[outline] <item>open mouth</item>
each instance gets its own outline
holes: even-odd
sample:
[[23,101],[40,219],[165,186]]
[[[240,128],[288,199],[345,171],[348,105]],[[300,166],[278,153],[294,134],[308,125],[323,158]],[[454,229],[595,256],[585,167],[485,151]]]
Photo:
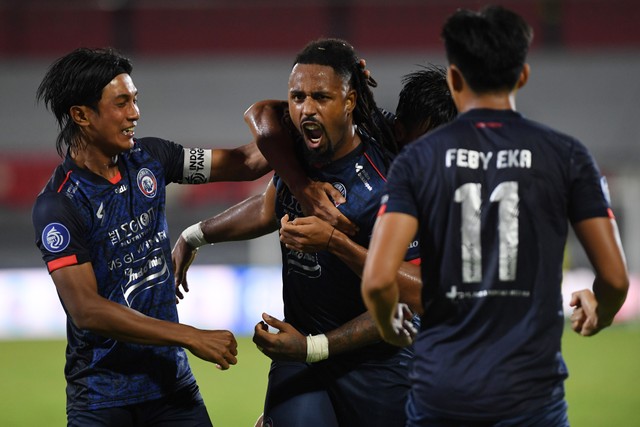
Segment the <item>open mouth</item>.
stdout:
[[122,134],[126,136],[131,138],[132,137],[135,135],[135,126],[133,126],[122,130]]
[[322,137],[324,133],[322,126],[317,123],[313,122],[306,122],[302,124],[302,130],[306,140],[313,146],[316,146],[320,144]]

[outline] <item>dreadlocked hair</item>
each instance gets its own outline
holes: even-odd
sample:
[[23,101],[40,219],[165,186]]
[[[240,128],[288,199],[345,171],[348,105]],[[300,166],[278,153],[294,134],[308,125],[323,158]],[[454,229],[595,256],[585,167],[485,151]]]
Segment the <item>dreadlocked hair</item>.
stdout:
[[365,74],[363,67],[356,55],[354,48],[344,40],[332,38],[324,38],[309,43],[296,57],[294,64],[313,64],[329,66],[340,76],[348,80],[351,88],[355,90],[357,97],[356,104],[353,112],[354,124],[363,132],[380,144],[392,154],[396,154],[398,149],[393,132],[387,121],[377,105],[370,87],[376,87],[377,83],[369,76]]

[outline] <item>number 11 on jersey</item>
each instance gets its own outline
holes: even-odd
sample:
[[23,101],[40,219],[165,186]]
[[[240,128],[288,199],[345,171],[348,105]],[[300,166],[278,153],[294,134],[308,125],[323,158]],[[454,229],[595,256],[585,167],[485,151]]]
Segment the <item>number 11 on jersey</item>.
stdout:
[[[461,236],[462,278],[464,283],[477,283],[482,281],[482,260],[481,227],[482,199],[480,183],[465,183],[455,191],[454,198],[457,203],[461,203]],[[517,263],[519,236],[519,225],[518,221],[519,209],[518,182],[514,181],[509,181],[498,184],[491,194],[489,199],[490,203],[498,203],[498,230],[499,281],[515,281]]]

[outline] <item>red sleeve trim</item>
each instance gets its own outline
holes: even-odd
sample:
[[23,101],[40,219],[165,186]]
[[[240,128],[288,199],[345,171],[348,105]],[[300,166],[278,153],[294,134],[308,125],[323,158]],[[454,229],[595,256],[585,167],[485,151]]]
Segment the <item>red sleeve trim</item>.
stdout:
[[56,259],[47,263],[48,268],[50,274],[51,273],[56,270],[68,266],[78,264],[77,256],[75,255],[68,256]]
[[607,211],[608,213],[608,217],[613,220],[615,220],[615,216],[611,208],[608,208]]
[[383,215],[386,211],[387,204],[382,204],[379,209],[377,215],[377,217],[379,217]]
[[69,170],[66,175],[64,180],[63,181],[60,185],[57,191],[59,194],[62,189],[64,185],[68,180],[70,175],[72,172],[72,170]]
[[408,262],[413,264],[416,265],[421,265],[421,258],[417,258],[415,259],[409,260]]

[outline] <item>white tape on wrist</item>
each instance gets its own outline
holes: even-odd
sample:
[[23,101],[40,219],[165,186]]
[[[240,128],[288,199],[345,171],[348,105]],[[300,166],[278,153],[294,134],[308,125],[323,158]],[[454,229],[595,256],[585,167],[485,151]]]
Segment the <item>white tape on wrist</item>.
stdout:
[[310,335],[306,337],[307,341],[307,353],[306,362],[312,363],[327,359],[329,356],[329,345],[328,338],[323,334],[318,335]]
[[186,241],[189,246],[196,249],[204,245],[210,244],[206,241],[199,222],[188,227],[181,233],[182,238]]

